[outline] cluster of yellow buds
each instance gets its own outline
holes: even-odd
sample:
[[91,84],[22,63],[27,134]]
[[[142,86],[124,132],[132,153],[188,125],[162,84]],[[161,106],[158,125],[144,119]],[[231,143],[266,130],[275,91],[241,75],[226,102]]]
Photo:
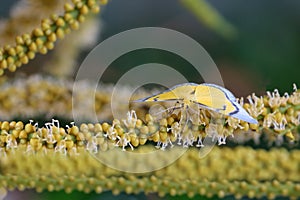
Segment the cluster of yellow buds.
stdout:
[[[100,121],[111,121],[112,123],[103,123],[105,128],[101,127],[103,129],[107,139],[115,138],[113,143],[117,143],[125,148],[128,146],[138,146],[142,140],[150,140],[155,142],[164,147],[171,145],[176,142],[186,146],[190,146],[196,143],[202,147],[202,140],[206,137],[217,137],[219,144],[226,143],[226,138],[237,143],[246,143],[249,139],[259,142],[259,139],[266,136],[271,147],[272,143],[280,145],[286,141],[292,145],[291,142],[299,140],[299,134],[297,129],[300,122],[300,93],[295,86],[293,94],[280,96],[276,90],[273,93],[267,92],[267,95],[259,97],[252,95],[248,97],[248,103],[244,103],[241,98],[240,104],[248,111],[250,115],[258,120],[259,124],[250,124],[241,120],[230,117],[224,117],[220,123],[216,123],[216,118],[221,117],[214,112],[206,110],[201,110],[199,115],[189,117],[200,119],[187,124],[184,131],[183,126],[180,122],[181,117],[181,113],[172,113],[159,119],[147,114],[149,107],[139,104],[134,106],[135,111],[128,112],[127,119],[114,119],[109,109],[110,103],[109,91],[112,87],[107,85],[107,91],[96,91],[95,98],[95,102],[89,100],[91,108],[95,107],[95,111]],[[72,96],[72,82],[57,80],[52,78],[42,79],[38,76],[34,76],[25,80],[20,79],[15,82],[1,86],[0,102],[3,106],[0,110],[1,116],[7,118],[10,116],[14,118],[17,116],[34,117],[48,113],[49,117],[58,116],[68,119],[72,119],[72,109],[76,109],[80,111],[80,105],[72,105],[72,98],[83,99],[90,93],[94,92],[87,83],[81,94]],[[84,109],[79,114],[88,120],[91,119],[90,113],[86,113]],[[127,105],[121,102],[119,104],[115,102],[120,109]],[[92,136],[98,135],[91,128]],[[127,88],[129,94],[131,93],[130,88]]]
[[[130,173],[117,170],[96,159],[93,154],[84,150],[64,156],[48,147],[47,153],[42,151],[33,154],[24,147],[9,151],[5,156],[1,154],[0,161],[0,187],[23,190],[29,188],[33,188],[39,192],[46,190],[51,191],[64,190],[68,193],[76,190],[88,193],[92,191],[99,193],[110,190],[115,194],[122,192],[129,194],[148,193],[154,192],[161,196],[168,194],[172,196],[177,195],[187,195],[191,197],[198,195],[223,198],[228,195],[233,195],[237,198],[245,197],[256,198],[267,197],[271,200],[277,196],[287,196],[295,199],[300,195],[299,172],[300,153],[298,149],[288,151],[282,148],[273,148],[269,150],[259,149],[255,150],[250,147],[239,146],[235,148],[223,147],[216,147],[205,157],[200,160],[198,148],[189,148],[185,154],[173,163],[155,171],[143,173]],[[130,161],[137,166],[141,164],[148,166],[166,162],[170,154],[166,150],[156,156],[156,160],[148,159],[129,160],[121,155],[110,157],[113,162],[125,165]],[[155,151],[155,147],[147,145],[137,149],[136,154],[150,151]],[[27,131],[32,131],[35,127],[27,125]],[[71,147],[73,143],[66,140],[66,146]],[[35,142],[29,142],[34,146],[38,148]],[[31,140],[37,139],[33,134]]]
[[[72,3],[66,3],[64,7],[64,14],[60,16],[54,14],[49,18],[42,20],[40,28],[35,28],[30,34],[26,33],[16,37],[16,45],[6,45],[0,49],[0,75],[3,75],[5,69],[7,69],[12,72],[13,72],[19,67],[24,64],[26,64],[35,57],[36,53],[40,53],[45,54],[50,50],[54,48],[54,43],[58,40],[56,39],[61,39],[73,29],[78,29],[80,23],[84,21],[88,13],[92,12],[97,13],[100,8],[97,0],[73,0]],[[107,3],[104,0],[103,3]]]
[[[218,132],[219,144],[226,143],[226,136],[234,136],[232,140],[236,142],[245,142],[250,139],[259,141],[261,136],[267,136],[268,142],[273,140],[277,145],[283,143],[286,137],[287,141],[298,141],[300,91],[294,86],[294,92],[289,95],[280,96],[277,90],[262,97],[253,95],[248,97],[249,104],[240,99],[240,104],[255,118],[259,121],[258,125],[249,124],[227,116],[222,123],[212,123],[218,116],[211,111],[201,110],[199,123],[190,122],[184,128],[180,127],[180,113],[156,119],[148,113],[141,121],[134,111],[129,112],[126,119],[114,119],[111,123],[81,124],[77,127],[73,122],[65,128],[60,126],[59,121],[53,120],[40,127],[32,121],[26,124],[20,121],[4,121],[0,122],[1,186],[8,188],[18,188],[22,190],[26,188],[34,188],[38,191],[47,190],[51,191],[64,189],[67,193],[76,190],[88,192],[95,191],[99,193],[106,190],[111,190],[115,194],[124,191],[129,194],[143,192],[157,192],[161,197],[166,194],[175,195],[186,194],[190,197],[198,194],[210,197],[217,195],[220,199],[227,195],[234,195],[237,199],[244,196],[253,197],[259,197],[266,196],[271,199],[277,196],[283,196],[298,197],[300,192],[299,177],[299,153],[297,149],[288,150],[283,148],[273,148],[269,151],[262,149],[255,150],[250,147],[239,146],[234,148],[216,146],[206,157],[199,159],[199,148],[192,148],[193,144],[203,148],[202,140],[206,137],[212,137],[212,133]],[[107,154],[115,149],[120,149],[130,151],[134,149],[136,153],[153,150],[153,145],[144,145],[153,142],[164,149],[159,162],[165,163],[170,149],[178,148],[177,143],[190,147],[184,156],[169,166],[158,170],[137,175],[112,169],[99,162],[94,156]],[[112,161],[126,166],[126,156],[109,156]],[[146,166],[155,166],[155,162],[151,160],[145,160]],[[143,108],[137,107],[137,112],[146,112],[140,109],[148,109],[144,106]],[[137,167],[140,160],[135,160]],[[54,84],[50,84],[43,87],[50,87]],[[57,98],[66,101],[68,98]],[[172,145],[176,146],[172,148],[165,148]]]

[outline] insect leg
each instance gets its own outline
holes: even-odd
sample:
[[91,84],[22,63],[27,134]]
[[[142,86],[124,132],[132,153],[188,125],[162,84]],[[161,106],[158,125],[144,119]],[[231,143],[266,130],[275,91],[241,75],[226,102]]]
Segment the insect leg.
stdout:
[[[165,109],[159,109],[159,111],[155,111],[150,113],[152,115],[157,116],[165,112],[167,112],[167,116],[168,115],[172,114],[174,110],[179,108],[181,108],[177,106],[173,106]],[[162,107],[163,106],[159,107],[162,108]]]
[[172,114],[174,111],[174,110],[179,109],[184,107],[184,104],[179,102],[180,101],[177,101],[174,106],[167,108],[168,112],[168,115]]

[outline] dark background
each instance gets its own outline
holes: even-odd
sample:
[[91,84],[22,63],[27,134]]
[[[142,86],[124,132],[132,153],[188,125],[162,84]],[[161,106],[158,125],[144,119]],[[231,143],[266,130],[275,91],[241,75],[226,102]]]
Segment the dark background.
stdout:
[[[253,92],[262,94],[267,90],[272,90],[276,87],[282,93],[286,91],[291,92],[293,83],[299,85],[300,43],[300,1],[282,1],[278,0],[270,1],[262,1],[256,0],[249,2],[242,2],[230,0],[224,1],[210,1],[213,6],[217,9],[222,16],[236,28],[238,35],[232,39],[226,39],[219,34],[209,29],[195,18],[179,1],[169,0],[160,1],[134,0],[113,0],[104,8],[101,15],[104,25],[101,40],[105,39],[110,36],[126,30],[138,27],[145,27],[149,26],[164,27],[176,30],[188,35],[199,42],[207,51],[211,56],[217,65],[223,78],[226,87],[233,91],[237,96],[246,96]],[[164,59],[162,55],[157,52],[152,52],[144,57],[158,58],[172,66],[172,60]],[[117,70],[125,66],[130,66],[130,60],[144,59],[138,56],[130,58],[114,66]],[[196,78],[191,74],[191,81],[197,82]]]
[[[253,92],[260,94],[264,94],[266,90],[271,90],[278,88],[280,92],[291,92],[293,83],[300,85],[299,75],[300,69],[300,1],[283,0],[262,1],[258,0],[246,1],[236,1],[232,0],[220,1],[214,0],[210,1],[211,5],[216,8],[221,15],[236,28],[238,34],[236,38],[228,39],[209,29],[199,21],[185,8],[176,0],[112,0],[108,5],[104,7],[100,15],[103,25],[99,42],[115,34],[132,28],[153,26],[170,28],[181,32],[198,41],[209,53],[217,65],[222,75],[226,87],[230,89],[237,96],[246,96]],[[169,55],[159,51],[145,51],[130,55],[115,62],[106,73],[122,74],[124,70],[128,70],[133,64],[145,62],[145,58],[168,64],[172,66],[178,65],[178,60],[170,59]],[[62,199],[107,199],[111,198],[122,199],[133,199],[144,198],[143,194],[137,197],[127,195],[119,197],[113,197],[109,192],[102,195],[77,193],[70,196],[55,192],[39,194],[30,191],[26,193],[10,193],[6,199],[22,199],[31,197],[35,199],[51,199],[55,198]],[[11,6],[15,1],[3,1],[0,7],[0,13],[3,18],[7,17]],[[200,82],[198,77],[190,73],[189,81]],[[115,82],[107,75],[106,82]],[[150,199],[157,199],[156,195],[146,197]]]

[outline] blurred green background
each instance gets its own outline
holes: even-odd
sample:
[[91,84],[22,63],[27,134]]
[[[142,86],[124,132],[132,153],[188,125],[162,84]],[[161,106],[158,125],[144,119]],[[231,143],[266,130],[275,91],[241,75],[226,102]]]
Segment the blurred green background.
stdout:
[[[286,91],[291,92],[293,83],[299,85],[300,59],[300,1],[283,1],[278,0],[270,1],[262,1],[256,0],[247,2],[232,1],[234,0],[218,1],[214,0],[209,2],[225,19],[235,27],[237,33],[235,37],[227,38],[209,28],[195,17],[190,11],[184,7],[180,1],[168,0],[161,1],[133,0],[112,0],[104,9],[101,15],[104,23],[103,30],[100,41],[120,32],[137,27],[144,27],[151,26],[168,28],[179,31],[191,37],[199,42],[207,51],[211,56],[217,65],[223,78],[226,87],[233,91],[237,96],[246,96],[253,92],[262,94],[267,90],[272,90],[276,87],[282,93]],[[166,55],[164,59],[162,54],[154,51],[145,55],[147,61],[152,60],[162,61],[170,66],[179,65]],[[145,60],[142,56],[133,56],[117,63],[111,69],[116,73],[124,66],[132,66],[130,62],[136,62],[139,58],[141,63]],[[196,77],[191,77],[191,81],[198,82]]]
[[[227,37],[221,33],[210,28],[200,20],[178,0],[153,1],[149,0],[112,0],[103,9],[99,16],[102,20],[102,30],[99,36],[99,42],[113,35],[132,28],[153,26],[169,28],[183,33],[198,41],[209,53],[219,68],[225,84],[236,96],[246,96],[254,92],[258,94],[264,94],[266,90],[272,90],[276,87],[281,92],[291,92],[293,83],[300,85],[299,73],[300,69],[300,1],[287,0],[283,1],[279,0],[265,1],[256,0],[250,1],[237,1],[231,0],[221,1],[213,0],[209,2],[227,22],[235,28],[237,34]],[[175,68],[185,67],[189,70],[184,61],[174,57],[166,52],[154,50],[146,50],[142,52],[135,52],[123,56],[116,60],[106,72],[108,76],[103,81],[108,82],[115,82],[109,74],[116,74],[120,76],[127,70],[136,65],[151,62],[163,63]],[[114,196],[109,192],[100,195],[77,192],[67,195],[63,192],[58,192],[38,194],[32,191],[24,192],[12,192],[5,198],[6,200],[19,199],[130,199],[158,199],[157,195],[140,196],[128,195]],[[7,17],[11,6],[16,1],[1,2],[0,11],[2,17]],[[201,78],[187,71],[189,80],[195,82],[201,82]],[[199,195],[196,199],[202,199]]]

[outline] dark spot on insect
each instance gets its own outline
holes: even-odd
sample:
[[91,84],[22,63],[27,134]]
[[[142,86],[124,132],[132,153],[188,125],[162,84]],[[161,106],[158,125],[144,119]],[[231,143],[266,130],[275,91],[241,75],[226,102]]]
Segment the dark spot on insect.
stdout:
[[225,111],[226,109],[226,105],[222,105],[224,106],[221,108],[215,109],[218,111]]
[[194,95],[195,94],[195,90],[194,90],[189,94]]
[[154,97],[154,101],[158,101],[158,100],[157,96],[155,99]]

